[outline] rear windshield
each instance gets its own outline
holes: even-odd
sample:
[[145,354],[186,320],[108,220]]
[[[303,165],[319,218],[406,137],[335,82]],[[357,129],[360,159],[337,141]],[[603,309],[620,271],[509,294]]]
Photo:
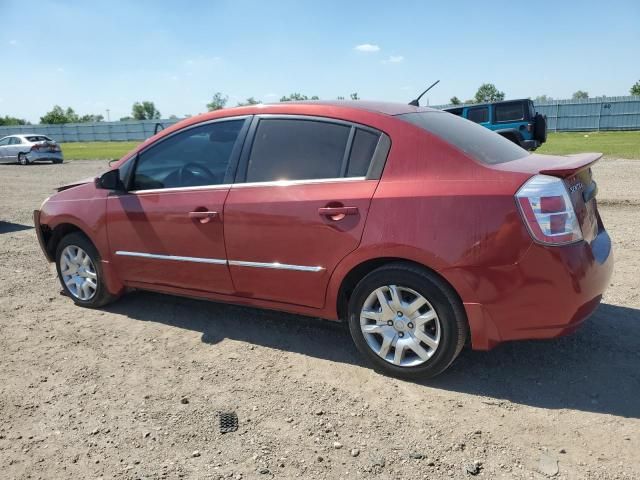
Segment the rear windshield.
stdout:
[[477,160],[487,164],[497,164],[507,162],[530,155],[527,151],[498,134],[480,125],[447,112],[431,111],[426,112],[402,114],[395,117],[413,124],[443,139]]
[[51,141],[50,138],[49,138],[45,136],[27,136],[26,139],[30,142],[50,141]]

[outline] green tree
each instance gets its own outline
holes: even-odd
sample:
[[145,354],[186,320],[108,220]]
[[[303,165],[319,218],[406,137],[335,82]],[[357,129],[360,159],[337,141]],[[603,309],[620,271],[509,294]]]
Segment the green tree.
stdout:
[[339,96],[338,95],[337,100],[345,100],[345,97],[343,96]]
[[450,98],[450,104],[457,105],[458,105],[462,104],[461,100],[456,96],[454,96]]
[[126,117],[122,117],[118,120],[123,121],[127,121],[132,120],[134,119],[130,116],[124,116]]
[[239,102],[238,101],[237,106],[245,106],[254,105],[262,103],[260,100],[257,100],[253,97],[249,97],[243,102]]
[[589,96],[588,92],[579,90],[575,92],[574,92],[572,96],[572,99],[585,99],[589,98]]
[[224,95],[220,92],[216,92],[213,96],[211,102],[208,103],[207,106],[208,111],[212,111],[219,110],[225,108],[228,100],[228,96]]
[[100,114],[95,115],[93,114],[88,114],[80,117],[78,120],[79,123],[84,123],[101,122],[104,120],[104,116]]
[[297,101],[304,101],[309,99],[307,96],[299,93],[293,93],[288,96],[283,96],[280,98],[280,102]]
[[65,110],[58,105],[54,105],[53,109],[40,118],[40,123],[45,124],[55,124],[78,123],[80,120],[80,118],[70,106]]
[[553,99],[552,97],[548,96],[545,94],[544,94],[536,97],[535,96],[534,102],[545,102],[552,101]]
[[353,100],[360,100],[360,97],[359,97],[357,92],[355,92],[350,94],[350,99]]
[[22,119],[5,115],[4,117],[0,117],[0,126],[26,125],[29,125],[29,121],[28,123],[25,119]]
[[161,116],[160,112],[155,108],[155,104],[150,101],[145,101],[141,102],[135,102],[132,107],[132,117],[137,120],[142,120],[159,119]]
[[632,86],[630,90],[630,94],[636,96],[640,96],[640,80],[639,80]]
[[494,84],[488,83],[483,83],[478,89],[475,95],[475,102],[480,103],[502,101],[505,97],[505,93],[498,90]]

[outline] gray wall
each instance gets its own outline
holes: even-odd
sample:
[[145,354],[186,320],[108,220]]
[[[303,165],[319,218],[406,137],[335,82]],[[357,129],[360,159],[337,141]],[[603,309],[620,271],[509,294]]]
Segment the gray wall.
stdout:
[[[581,100],[557,100],[535,104],[537,111],[547,116],[548,131],[583,131],[606,130],[640,130],[640,97],[605,97]],[[100,141],[141,141],[153,135],[156,123],[160,123],[165,127],[179,121],[175,120],[156,120],[107,122],[57,125],[0,126],[0,138],[6,135],[22,133],[38,133],[47,135],[59,142]],[[441,105],[433,108],[445,108],[451,105]]]
[[115,122],[81,123],[77,124],[46,125],[0,126],[0,137],[12,134],[29,133],[44,134],[61,143],[68,142],[109,141],[141,141],[153,135],[156,123],[161,123],[165,128],[179,120],[166,120],[121,121]]
[[[547,102],[534,102],[536,111],[547,116],[548,131],[589,131],[612,130],[640,130],[640,97],[634,96],[625,96],[623,97],[604,97],[579,100],[555,100]],[[454,105],[442,105],[433,108],[446,108]]]

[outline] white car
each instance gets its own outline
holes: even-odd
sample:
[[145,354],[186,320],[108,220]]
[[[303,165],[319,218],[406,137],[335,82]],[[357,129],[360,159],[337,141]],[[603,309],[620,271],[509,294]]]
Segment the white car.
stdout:
[[22,134],[6,136],[0,139],[0,164],[5,163],[19,163],[23,165],[27,165],[34,162],[47,161],[58,164],[63,162],[63,155],[60,147],[55,141],[44,135],[38,134]]

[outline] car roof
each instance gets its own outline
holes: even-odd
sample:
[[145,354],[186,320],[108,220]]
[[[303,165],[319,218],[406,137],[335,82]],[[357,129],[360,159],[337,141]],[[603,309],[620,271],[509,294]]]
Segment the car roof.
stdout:
[[337,100],[333,101],[315,100],[310,101],[302,101],[286,102],[265,104],[271,106],[280,106],[288,104],[297,105],[321,105],[371,111],[392,116],[411,113],[434,110],[427,107],[415,107],[407,103],[391,102],[356,100]]

